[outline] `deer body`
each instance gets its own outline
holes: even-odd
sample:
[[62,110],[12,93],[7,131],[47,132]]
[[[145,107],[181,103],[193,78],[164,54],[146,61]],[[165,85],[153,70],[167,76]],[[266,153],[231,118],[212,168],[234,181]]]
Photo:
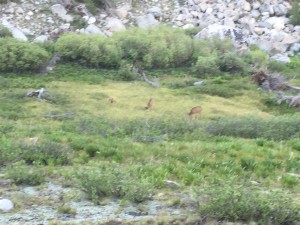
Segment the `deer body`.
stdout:
[[152,98],[150,98],[146,107],[144,108],[147,110],[152,110],[154,102]]
[[189,118],[198,118],[200,115],[202,111],[202,107],[200,106],[195,106],[197,107],[193,107],[188,115],[191,117]]
[[110,104],[116,103],[116,100],[113,98],[109,98],[108,101]]

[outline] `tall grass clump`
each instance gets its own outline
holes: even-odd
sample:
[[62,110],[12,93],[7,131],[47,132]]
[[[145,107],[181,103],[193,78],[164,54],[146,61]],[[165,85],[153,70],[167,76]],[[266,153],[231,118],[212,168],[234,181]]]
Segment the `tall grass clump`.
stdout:
[[100,35],[96,35],[76,34],[72,33],[64,35],[58,39],[55,46],[55,50],[60,54],[63,60],[70,62],[78,62],[82,65],[95,68],[118,68],[121,58],[121,54],[120,49],[116,43],[113,40]]
[[262,225],[295,225],[300,223],[300,206],[294,203],[292,199],[282,193],[276,192],[263,192],[245,187],[241,186],[235,186],[221,185],[223,186],[214,187],[204,191],[200,192],[199,212],[202,217],[223,221],[240,222],[255,222]]
[[218,120],[210,122],[206,128],[207,132],[212,135],[220,135],[237,137],[250,138],[265,138],[271,140],[283,140],[300,137],[300,116],[296,114],[291,116],[290,115],[286,116],[287,115],[266,119],[252,116],[235,118],[229,117],[223,117]]
[[0,38],[0,72],[14,72],[18,73],[28,71],[36,71],[48,61],[50,56],[46,50],[39,46],[35,44],[31,44],[27,42],[18,40],[13,38]]

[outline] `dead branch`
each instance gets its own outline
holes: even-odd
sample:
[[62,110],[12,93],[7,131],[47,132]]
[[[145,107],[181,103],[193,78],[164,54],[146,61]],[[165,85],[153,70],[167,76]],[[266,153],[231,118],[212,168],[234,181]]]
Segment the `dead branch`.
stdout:
[[41,99],[43,98],[43,94],[47,91],[43,88],[40,89],[35,91],[31,91],[27,92],[26,96],[29,97],[38,97],[36,98]]
[[145,82],[156,88],[159,88],[160,86],[161,85],[157,84],[158,79],[156,78],[153,80],[152,81],[148,79],[145,72],[142,68],[137,68],[139,67],[132,66],[132,71],[135,72],[139,73],[142,77]]

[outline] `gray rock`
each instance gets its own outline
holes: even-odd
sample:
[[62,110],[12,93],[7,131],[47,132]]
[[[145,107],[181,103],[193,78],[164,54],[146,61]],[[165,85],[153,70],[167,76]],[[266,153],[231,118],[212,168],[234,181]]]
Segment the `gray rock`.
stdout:
[[241,30],[237,28],[234,28],[222,25],[216,24],[212,24],[214,25],[209,25],[209,26],[205,28],[197,34],[196,33],[195,38],[200,38],[198,39],[213,37],[211,36],[216,36],[221,39],[223,39],[227,37],[234,41],[241,42],[245,41]]
[[0,210],[5,211],[3,212],[7,212],[13,209],[14,207],[14,205],[12,201],[8,199],[0,199]]
[[272,48],[273,50],[273,45],[270,41],[262,39],[260,41],[259,39],[256,43],[257,46],[262,50],[267,52],[271,52]]
[[112,32],[120,30],[124,30],[126,29],[124,25],[121,20],[120,20],[116,18],[110,17],[106,19],[106,28],[110,31]]
[[69,15],[67,15],[67,12],[63,5],[59,4],[54,4],[56,5],[51,6],[51,8],[50,8],[53,14],[57,15],[57,16],[63,20],[68,21],[66,22],[71,22],[73,21],[73,17]]
[[162,13],[160,8],[158,7],[153,7],[151,8],[150,8],[146,10],[146,14],[151,14],[156,18],[158,18],[162,16]]
[[203,81],[197,81],[199,82],[194,82],[193,85],[196,86],[200,86],[205,84],[205,82]]
[[144,16],[138,16],[136,19],[136,23],[139,28],[147,28],[154,27],[159,25],[159,21],[157,21],[153,15],[154,14],[148,14]]
[[91,34],[97,34],[104,35],[104,34],[101,29],[94,24],[90,24],[89,26],[84,29],[84,33]]
[[289,50],[295,52],[299,52],[300,50],[300,42],[298,43],[294,43],[290,46]]
[[21,40],[27,41],[28,40],[24,33],[19,29],[12,24],[6,20],[5,19],[0,22],[1,24],[2,22],[2,25],[8,29],[12,34],[14,38]]
[[283,63],[288,63],[290,62],[290,58],[287,56],[283,54],[277,54],[275,55],[270,57],[269,60],[271,61],[275,61]]
[[37,37],[32,41],[33,43],[40,42],[45,42],[49,40],[49,37],[46,35],[41,35]]

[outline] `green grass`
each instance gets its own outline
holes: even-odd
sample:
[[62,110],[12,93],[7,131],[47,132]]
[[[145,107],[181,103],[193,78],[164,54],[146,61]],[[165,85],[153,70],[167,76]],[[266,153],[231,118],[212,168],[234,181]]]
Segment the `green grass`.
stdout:
[[[296,127],[300,111],[282,105],[278,106],[268,99],[273,97],[263,93],[252,84],[249,77],[218,77],[205,80],[206,85],[198,87],[191,85],[196,79],[182,70],[175,71],[165,70],[151,72],[150,75],[160,77],[161,88],[156,89],[141,81],[125,82],[109,79],[116,71],[97,71],[69,65],[59,65],[55,70],[46,76],[5,74],[1,76],[0,105],[0,164],[7,175],[19,183],[39,184],[45,180],[35,180],[31,173],[25,175],[22,181],[18,175],[21,168],[31,168],[41,178],[45,171],[54,166],[58,176],[71,180],[71,185],[82,187],[93,201],[99,203],[103,197],[112,196],[135,202],[145,201],[159,192],[169,192],[163,181],[167,179],[178,182],[181,186],[180,191],[188,192],[192,186],[194,189],[227,183],[235,185],[248,186],[255,182],[261,185],[256,187],[261,191],[277,189],[292,197],[299,203],[300,181],[293,174],[300,174],[300,145],[298,139],[299,127]],[[28,89],[40,89],[43,85],[49,93],[47,99],[43,100],[26,97]],[[192,120],[187,117],[191,108],[200,104],[204,111],[199,119]],[[150,97],[154,99],[154,108],[150,111],[144,110]],[[29,143],[31,137],[39,137],[38,143],[33,146]],[[11,167],[21,160],[26,164],[18,167]],[[107,181],[107,186],[100,187],[101,181],[104,177]],[[110,105],[107,99],[112,97],[118,102]],[[54,179],[50,173],[45,172],[47,179]],[[290,132],[290,136],[285,136],[284,128]],[[86,182],[78,181],[78,177],[84,177]],[[112,193],[111,188],[122,188]],[[64,117],[68,112],[72,115]],[[105,171],[109,172],[112,176],[107,175]],[[253,118],[250,122],[246,118]],[[219,217],[214,214],[213,219]]]

